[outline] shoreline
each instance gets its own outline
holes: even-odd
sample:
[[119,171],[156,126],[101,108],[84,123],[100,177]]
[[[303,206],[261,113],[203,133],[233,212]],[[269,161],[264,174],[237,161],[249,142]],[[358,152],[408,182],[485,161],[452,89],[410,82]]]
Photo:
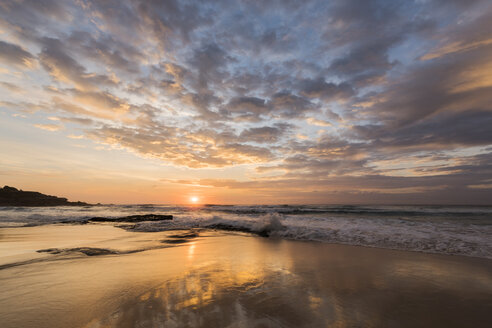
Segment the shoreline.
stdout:
[[[461,255],[492,259],[492,245],[490,241],[492,207],[486,209],[470,208],[459,210],[446,207],[438,210],[430,208],[415,208],[411,209],[387,207],[381,208],[364,208],[302,207],[244,207],[182,208],[178,207],[120,206],[112,207],[100,206],[85,208],[31,208],[3,209],[0,214],[0,227],[33,226],[58,223],[69,224],[85,223],[92,220],[113,221],[132,221],[127,229],[135,231],[160,231],[180,229],[205,228],[247,232],[270,237],[274,236],[291,240],[309,240],[340,244],[367,246],[388,249],[416,251],[431,253]],[[145,219],[152,215],[152,221],[138,222]],[[174,219],[162,221],[161,218],[170,218]]]
[[[31,225],[0,227],[0,232],[3,230],[13,229],[34,228],[52,226],[73,226],[77,227],[84,226],[109,226],[129,232],[134,233],[166,233],[178,231],[187,231],[196,230],[207,231],[211,233],[215,232],[241,236],[248,236],[260,238],[265,238],[275,240],[284,240],[294,242],[316,243],[331,245],[339,245],[392,251],[416,253],[422,254],[448,256],[456,257],[482,259],[485,260],[492,261],[492,257],[479,256],[454,253],[442,253],[430,250],[429,251],[397,248],[385,247],[374,245],[360,245],[340,242],[336,242],[317,240],[309,240],[275,236],[269,236],[246,229],[223,229],[215,227],[206,227],[180,228],[158,231],[151,231],[133,230],[122,225],[112,224],[115,223],[119,223],[121,222],[110,220],[98,222],[97,221],[91,222],[89,218],[88,222],[83,221],[79,222],[61,222],[36,225]],[[0,271],[1,269],[1,261],[0,263]]]

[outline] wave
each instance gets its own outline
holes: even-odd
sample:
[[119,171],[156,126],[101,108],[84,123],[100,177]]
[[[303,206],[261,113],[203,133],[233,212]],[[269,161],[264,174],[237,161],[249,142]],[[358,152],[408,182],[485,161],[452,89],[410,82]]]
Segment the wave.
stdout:
[[294,215],[311,214],[345,214],[379,216],[453,216],[457,215],[476,216],[492,215],[492,208],[485,206],[395,206],[371,206],[349,205],[338,206],[326,205],[265,205],[240,206],[232,205],[206,205],[207,210],[229,213],[246,214],[255,214],[278,213]]
[[323,242],[447,254],[492,258],[492,207],[450,206],[360,206],[350,205],[344,206],[322,205],[269,205],[239,206],[209,205],[202,207],[147,205],[117,205],[84,207],[28,208],[0,208],[0,227],[32,226],[59,223],[82,223],[93,217],[106,217],[111,218],[152,212],[158,214],[175,216],[173,221],[143,222],[125,226],[125,228],[137,231],[156,231],[199,228],[246,232],[269,237]]
[[422,252],[479,257],[492,259],[492,243],[490,237],[492,233],[492,226],[484,226],[443,222],[426,222],[399,220],[371,219],[349,219],[341,220],[334,218],[326,218],[322,220],[318,218],[306,218],[299,220],[294,217],[287,217],[279,213],[273,213],[255,217],[233,216],[223,217],[219,216],[205,217],[181,216],[170,222],[145,222],[127,227],[132,230],[146,232],[198,228],[216,229],[220,230],[245,232],[267,237],[332,243]]

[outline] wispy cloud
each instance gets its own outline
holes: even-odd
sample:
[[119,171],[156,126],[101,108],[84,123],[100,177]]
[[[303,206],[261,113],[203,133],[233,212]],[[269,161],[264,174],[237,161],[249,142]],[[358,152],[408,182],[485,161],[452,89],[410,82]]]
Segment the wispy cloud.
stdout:
[[62,125],[52,124],[34,124],[35,127],[41,129],[53,132],[55,131],[59,131],[59,130],[63,129],[63,127]]

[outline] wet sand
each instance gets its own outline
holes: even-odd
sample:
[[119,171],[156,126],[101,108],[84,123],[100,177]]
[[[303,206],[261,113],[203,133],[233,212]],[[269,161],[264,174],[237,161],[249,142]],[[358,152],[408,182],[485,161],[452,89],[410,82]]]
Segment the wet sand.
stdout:
[[[57,225],[23,228],[0,229],[0,327],[309,327],[490,327],[492,306],[492,260],[429,254],[340,245],[290,241],[211,231],[200,231],[198,238],[186,231],[144,233],[130,232],[104,224],[84,225]],[[111,253],[98,251],[83,253],[86,249],[107,250]],[[35,252],[42,249],[51,251]]]

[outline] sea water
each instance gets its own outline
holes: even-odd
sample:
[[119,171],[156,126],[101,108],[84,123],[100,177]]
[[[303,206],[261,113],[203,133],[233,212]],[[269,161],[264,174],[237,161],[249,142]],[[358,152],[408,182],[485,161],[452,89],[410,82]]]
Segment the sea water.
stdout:
[[492,258],[492,206],[364,206],[346,205],[215,205],[193,206],[145,205],[113,205],[54,207],[0,207],[0,227],[19,227],[66,223],[76,224],[84,222],[93,217],[106,217],[110,218],[138,214],[171,214],[175,218],[171,221],[140,222],[122,227],[136,231],[146,232],[198,228],[255,232],[273,238],[312,241],[424,252]]

